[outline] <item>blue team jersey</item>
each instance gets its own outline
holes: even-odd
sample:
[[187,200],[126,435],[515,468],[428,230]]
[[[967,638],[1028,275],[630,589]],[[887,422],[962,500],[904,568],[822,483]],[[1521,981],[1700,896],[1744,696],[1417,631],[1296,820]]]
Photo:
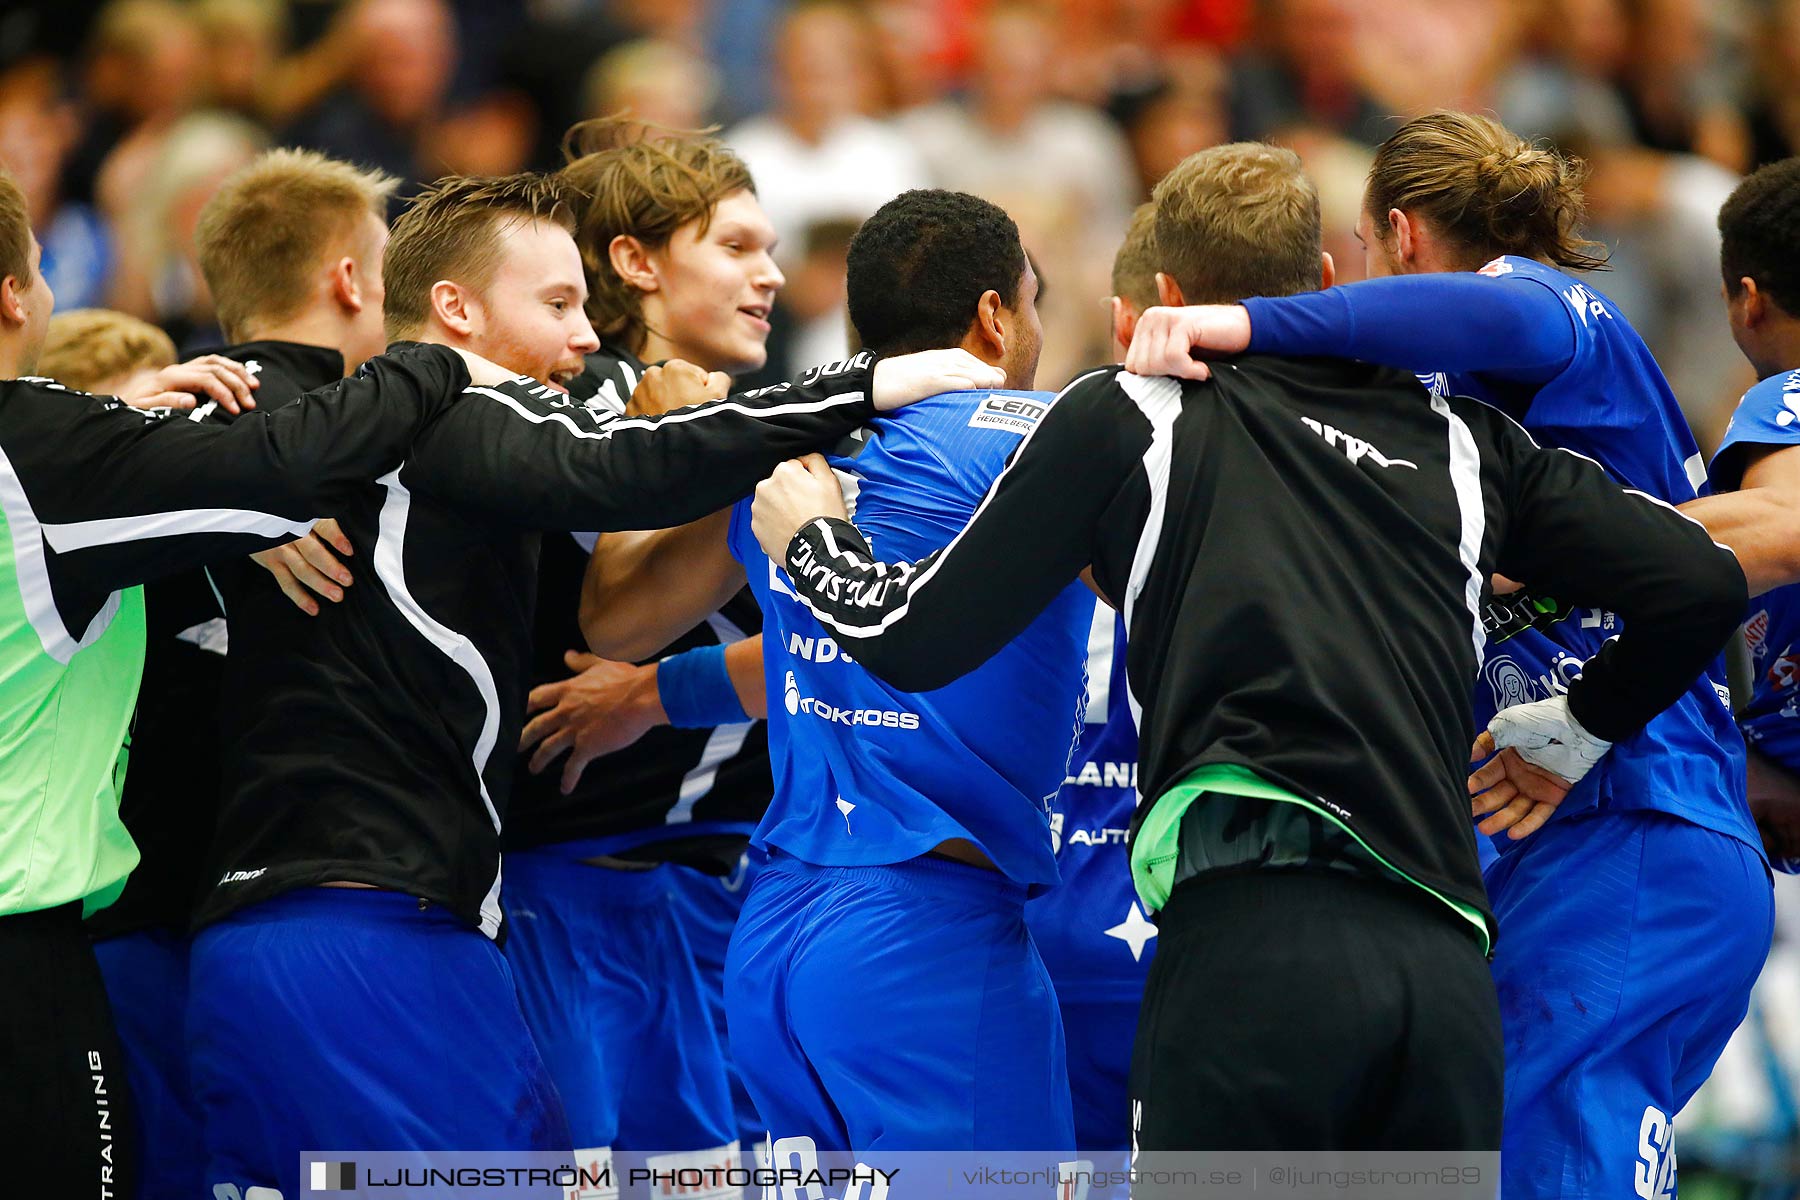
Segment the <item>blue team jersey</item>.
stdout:
[[[1758,750],[1789,770],[1800,772],[1800,588],[1800,584],[1774,589],[1754,599],[1745,631],[1753,661],[1753,691],[1751,701],[1739,715],[1740,727]],[[1742,483],[1742,450],[1752,446],[1800,446],[1800,370],[1764,379],[1747,392],[1736,409],[1712,464],[1714,487],[1720,491],[1734,490]],[[1800,859],[1774,864],[1784,870],[1800,873]]]
[[1141,996],[1155,946],[1156,927],[1142,910],[1130,873],[1127,834],[1137,798],[1137,731],[1130,711],[1125,671],[1125,634],[1122,620],[1104,602],[1095,604],[1088,642],[1088,687],[1084,727],[1050,818],[1062,884],[1029,902],[1025,916],[1061,1000],[1101,1000]]
[[[867,866],[903,863],[954,837],[974,841],[1006,876],[1025,885],[1050,885],[1059,878],[1051,844],[1049,808],[1062,780],[1076,732],[1092,594],[1074,583],[1019,636],[974,673],[926,695],[898,692],[859,667],[793,595],[785,573],[763,555],[752,532],[748,499],[733,510],[729,541],[764,612],[764,646],[774,798],[753,840],[816,866]],[[851,505],[853,521],[883,560],[913,561],[947,545],[965,526],[1011,455],[1049,407],[1050,392],[956,392],[933,397],[872,423],[829,455]]]
[[[1481,268],[1497,287],[1543,288],[1557,298],[1575,332],[1573,359],[1549,382],[1525,385],[1475,373],[1425,377],[1433,392],[1475,396],[1509,413],[1541,444],[1561,447],[1597,460],[1619,483],[1674,505],[1693,499],[1704,482],[1704,463],[1684,417],[1651,353],[1609,298],[1562,272],[1532,260],[1507,256]],[[1569,794],[1555,820],[1598,809],[1648,809],[1666,812],[1761,847],[1761,842],[1747,808],[1742,743],[1733,724],[1721,659],[1679,701],[1635,736],[1620,742]],[[1562,694],[1589,658],[1622,627],[1611,611],[1577,610],[1546,634],[1531,629],[1487,650],[1475,692],[1476,728],[1484,728],[1497,708]],[[1503,854],[1523,844],[1502,837],[1495,844]]]

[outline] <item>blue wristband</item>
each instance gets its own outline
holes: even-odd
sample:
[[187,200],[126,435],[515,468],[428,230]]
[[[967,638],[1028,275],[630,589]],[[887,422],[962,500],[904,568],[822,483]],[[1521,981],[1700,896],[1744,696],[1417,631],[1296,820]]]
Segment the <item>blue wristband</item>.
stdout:
[[726,666],[724,645],[697,647],[661,660],[657,672],[659,696],[671,726],[682,728],[708,728],[751,720],[740,701]]

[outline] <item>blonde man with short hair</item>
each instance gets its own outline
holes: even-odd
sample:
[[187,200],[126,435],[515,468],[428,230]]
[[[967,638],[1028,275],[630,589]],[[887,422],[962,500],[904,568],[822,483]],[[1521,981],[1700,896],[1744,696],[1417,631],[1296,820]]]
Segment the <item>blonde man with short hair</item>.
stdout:
[[[282,680],[270,667],[270,646],[296,636],[292,602],[315,614],[322,597],[339,600],[352,577],[321,540],[330,537],[341,555],[352,549],[330,521],[310,535],[254,558],[274,575],[279,588],[248,558],[224,559],[146,588],[151,625],[134,735],[132,771],[121,798],[121,817],[144,855],[119,901],[87,923],[111,998],[139,1107],[146,1196],[203,1194],[205,1159],[196,1098],[188,1083],[184,1037],[189,928],[194,899],[207,885],[204,860],[214,827],[224,761],[241,713]],[[279,412],[310,391],[330,385],[382,348],[381,255],[386,238],[385,203],[394,181],[308,151],[270,150],[226,178],[199,213],[196,250],[231,344],[215,358],[254,375],[260,410]],[[163,336],[153,328],[120,315],[75,313],[54,318],[76,334],[60,355],[75,370],[110,373],[123,347]],[[222,425],[236,414],[209,402],[192,415]],[[227,656],[226,617],[234,652]]]
[[[137,1193],[136,1114],[106,991],[81,919],[114,903],[139,857],[117,810],[137,681],[144,663],[146,612],[141,583],[294,536],[352,489],[397,466],[422,423],[456,397],[416,388],[404,395],[376,380],[360,381],[286,412],[248,415],[231,429],[206,428],[163,412],[146,413],[35,376],[55,303],[17,184],[0,170],[0,567],[0,690],[9,716],[0,722],[0,956],[23,985],[0,994],[0,1074],[13,1084],[0,1092],[0,1129],[32,1152],[18,1186],[37,1195],[91,1194],[97,1183],[122,1195]],[[194,390],[249,388],[242,366],[210,364],[189,370]]]
[[382,258],[387,239],[386,206],[398,181],[376,170],[358,168],[309,150],[279,149],[267,152],[228,178],[203,208],[195,234],[196,251],[223,331],[235,343],[274,338],[339,348],[349,369],[384,349]]

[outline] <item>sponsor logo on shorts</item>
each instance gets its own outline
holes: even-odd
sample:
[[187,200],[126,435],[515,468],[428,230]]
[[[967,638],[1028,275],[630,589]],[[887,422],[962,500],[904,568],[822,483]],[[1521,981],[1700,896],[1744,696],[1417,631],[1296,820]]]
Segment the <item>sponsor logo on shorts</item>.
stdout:
[[1645,1109],[1640,1126],[1638,1146],[1638,1160],[1634,1165],[1635,1193],[1644,1200],[1674,1200],[1676,1193],[1676,1174],[1677,1166],[1673,1124],[1665,1114],[1652,1105]]
[[983,399],[967,423],[969,427],[994,429],[1021,434],[1028,434],[1048,411],[1049,405],[1042,401],[1024,397],[994,394]]

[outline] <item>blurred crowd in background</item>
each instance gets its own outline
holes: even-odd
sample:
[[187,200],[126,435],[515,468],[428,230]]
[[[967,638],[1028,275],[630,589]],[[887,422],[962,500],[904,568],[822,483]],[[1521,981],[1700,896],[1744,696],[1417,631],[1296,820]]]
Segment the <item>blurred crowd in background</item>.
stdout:
[[[221,179],[268,144],[297,144],[384,169],[415,185],[446,173],[493,173],[559,165],[561,133],[580,118],[623,112],[676,129],[718,126],[751,166],[762,203],[782,238],[776,255],[785,273],[768,372],[779,378],[844,350],[843,255],[858,222],[901,189],[933,185],[979,193],[1015,215],[1045,285],[1043,387],[1107,357],[1109,266],[1131,212],[1165,171],[1191,152],[1227,140],[1264,138],[1297,148],[1319,186],[1340,281],[1360,277],[1363,257],[1351,233],[1372,151],[1403,116],[1439,106],[1490,110],[1521,134],[1546,139],[1589,160],[1591,232],[1612,248],[1611,271],[1597,281],[1647,337],[1709,450],[1750,376],[1731,343],[1720,296],[1715,213],[1744,170],[1800,151],[1800,0],[110,0],[7,0],[0,7],[0,159],[24,187],[60,309],[107,305],[153,320],[188,351],[219,341],[191,243],[197,212]],[[1743,1149],[1800,1144],[1792,1078],[1769,1064],[1800,1049],[1800,966],[1771,960],[1764,1004],[1702,1101],[1716,1128],[1762,1130]]]
[[0,156],[26,187],[61,306],[108,305],[160,322],[186,350],[212,336],[207,296],[188,249],[195,214],[217,180],[269,142],[310,146],[421,182],[448,172],[490,173],[557,165],[560,135],[575,119],[625,110],[676,129],[718,125],[753,167],[763,203],[781,233],[785,288],[771,371],[817,360],[842,342],[842,255],[857,221],[900,189],[931,184],[982,193],[1015,214],[1048,287],[1044,381],[1052,384],[1105,353],[1107,266],[1131,210],[1167,168],[1195,149],[1230,139],[1274,139],[1299,149],[1320,186],[1341,279],[1360,274],[1360,255],[1350,233],[1370,152],[1402,115],[1438,106],[1490,109],[1521,133],[1546,138],[1591,160],[1593,231],[1613,248],[1612,271],[1601,283],[1650,340],[1707,446],[1746,382],[1717,302],[1715,211],[1741,171],[1800,150],[1800,1],[1786,0],[552,0],[8,0],[0,17]]

